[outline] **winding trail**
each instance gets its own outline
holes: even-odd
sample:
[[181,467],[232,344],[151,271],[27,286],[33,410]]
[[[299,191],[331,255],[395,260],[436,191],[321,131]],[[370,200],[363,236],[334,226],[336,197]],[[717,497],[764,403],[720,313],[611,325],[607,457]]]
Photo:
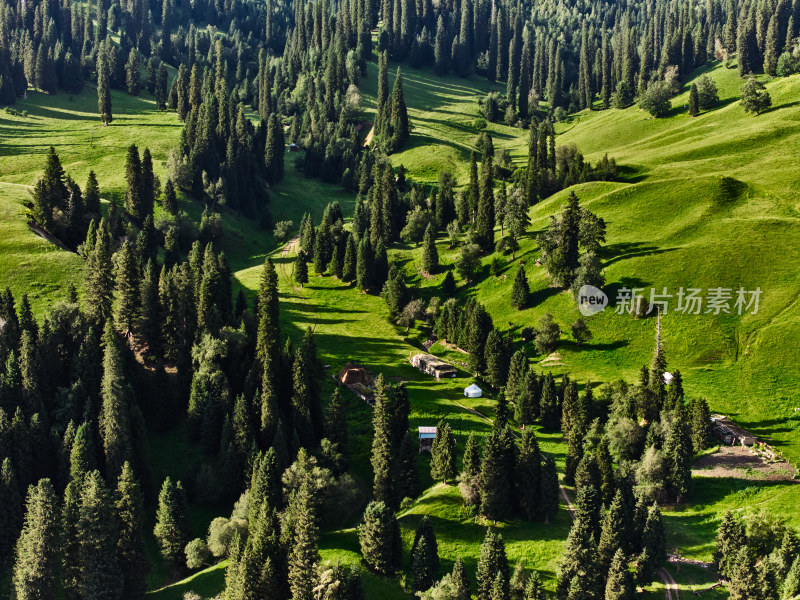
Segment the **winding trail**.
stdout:
[[[662,567],[657,572],[657,574],[664,583],[665,587],[666,600],[679,600],[679,595],[678,586],[672,575],[668,572],[666,568]],[[674,597],[672,596],[674,591]]]

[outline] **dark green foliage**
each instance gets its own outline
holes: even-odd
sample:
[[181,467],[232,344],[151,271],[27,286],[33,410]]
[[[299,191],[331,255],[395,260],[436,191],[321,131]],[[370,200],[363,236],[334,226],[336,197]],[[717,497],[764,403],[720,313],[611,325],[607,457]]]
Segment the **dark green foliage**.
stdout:
[[292,508],[295,520],[293,545],[289,556],[288,569],[288,578],[291,597],[297,599],[312,598],[312,594],[317,563],[319,559],[318,552],[318,530],[315,504],[309,482],[304,482],[295,498],[295,502]]
[[413,583],[413,590],[418,591],[424,591],[431,587],[436,579],[439,568],[438,546],[432,526],[427,516],[423,516],[417,528],[414,541],[411,550],[411,560]]
[[113,500],[98,471],[94,471],[86,477],[82,487],[77,530],[77,538],[79,543],[78,558],[79,569],[78,590],[82,598],[94,598],[111,600],[120,597],[122,590],[122,574],[117,557],[118,528]]
[[522,310],[528,306],[530,295],[530,291],[524,267],[521,264],[517,272],[513,284],[511,296],[511,303],[514,308],[518,310]]
[[433,442],[431,454],[431,476],[433,480],[441,480],[445,485],[448,479],[453,479],[456,475],[456,441],[453,435],[449,424],[444,421],[440,421],[438,425],[436,437]]
[[162,557],[174,569],[179,569],[184,563],[183,551],[190,538],[190,527],[185,494],[181,482],[174,482],[168,476],[164,481],[159,495],[154,532]]
[[746,544],[746,538],[743,524],[735,517],[731,511],[726,511],[717,533],[712,561],[715,567],[721,576],[729,578],[732,576],[734,567],[736,563],[736,555],[740,547]]
[[642,551],[637,560],[637,582],[641,585],[649,584],[655,578],[656,570],[660,565],[666,561],[666,536],[660,510],[654,505],[648,509],[647,517],[642,535]]
[[693,83],[690,89],[689,104],[689,115],[693,117],[699,113],[699,99],[697,86]]
[[17,478],[10,458],[5,457],[0,468],[0,504],[5,508],[0,513],[0,563],[5,565],[11,556],[14,544],[18,537],[22,524],[22,497]]
[[29,488],[26,503],[26,511],[22,531],[16,545],[12,584],[16,600],[42,600],[56,597],[57,593],[59,523],[57,506],[58,500],[52,485],[49,479],[42,479],[36,485]]
[[98,110],[102,122],[105,127],[113,121],[112,111],[112,107],[110,91],[110,75],[108,63],[105,52],[98,52],[97,63],[97,80]]
[[503,442],[502,433],[494,428],[491,433],[485,439],[479,479],[480,499],[480,512],[495,521],[506,518],[510,514],[511,508],[511,490],[512,480],[508,477],[506,449]]
[[499,388],[505,385],[508,375],[510,356],[510,342],[503,337],[496,329],[492,329],[486,339],[484,354],[485,373],[487,381],[494,387]]
[[559,506],[559,489],[558,474],[555,462],[552,456],[545,456],[542,463],[541,501],[540,506],[546,520],[551,516],[555,514]]
[[426,228],[423,241],[422,260],[421,265],[423,272],[431,274],[435,273],[439,265],[439,258],[436,246],[436,233],[433,224],[429,223]]
[[764,84],[751,76],[746,81],[741,90],[741,102],[745,112],[748,113],[753,112],[756,116],[770,107],[772,103],[770,95],[766,90]]
[[584,519],[578,518],[574,522],[569,534],[562,557],[557,587],[557,597],[562,598],[568,598],[572,600],[587,599],[600,599],[602,595],[602,580],[596,558],[596,545],[589,523]]
[[518,501],[522,515],[527,519],[536,519],[542,514],[541,496],[542,492],[542,458],[537,439],[532,429],[528,428],[523,432],[517,465],[517,487]]
[[395,570],[400,558],[398,554],[398,544],[399,530],[395,516],[392,511],[385,503],[378,501],[373,501],[366,507],[363,524],[359,528],[358,532],[359,542],[363,558],[369,568],[383,575],[391,574]]
[[628,562],[625,554],[621,547],[614,554],[608,573],[608,577],[605,589],[605,600],[633,600],[636,592],[632,575],[628,566]]
[[487,528],[487,532],[482,543],[481,547],[476,576],[477,580],[477,600],[495,600],[492,596],[492,589],[499,574],[503,579],[502,588],[503,598],[509,598],[509,589],[508,585],[510,572],[506,553],[505,544],[501,535],[495,533],[491,528]]
[[302,286],[308,282],[308,267],[306,253],[301,249],[297,254],[294,267],[294,280]]
[[119,523],[119,533],[117,543],[117,557],[123,580],[122,596],[123,600],[134,600],[142,597],[146,589],[145,578],[148,566],[143,531],[144,518],[143,497],[140,484],[136,479],[129,463],[125,463],[117,484],[115,504],[116,517]]

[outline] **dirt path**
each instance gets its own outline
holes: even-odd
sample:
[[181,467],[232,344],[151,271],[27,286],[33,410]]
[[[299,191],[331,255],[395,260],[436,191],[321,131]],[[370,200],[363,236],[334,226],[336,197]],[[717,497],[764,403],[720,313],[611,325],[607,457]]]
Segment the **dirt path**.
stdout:
[[[286,283],[290,286],[296,296],[307,305],[312,308],[314,316],[312,331],[315,331],[319,316],[309,298],[301,293],[301,288],[296,283],[293,276],[294,272],[293,267],[289,269],[288,262],[284,261],[279,264],[277,270]],[[299,235],[296,235],[285,245],[281,252],[281,258],[287,258],[292,252],[296,253],[299,243]]]
[[[679,596],[678,585],[670,573],[663,567],[656,572],[665,585],[666,600],[679,600]],[[674,591],[674,597],[672,596]]]

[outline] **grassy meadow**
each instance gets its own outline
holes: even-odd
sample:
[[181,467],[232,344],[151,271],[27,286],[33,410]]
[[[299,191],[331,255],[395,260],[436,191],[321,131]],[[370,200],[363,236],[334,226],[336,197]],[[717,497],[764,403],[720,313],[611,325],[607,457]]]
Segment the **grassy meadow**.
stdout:
[[[686,90],[672,101],[674,108],[666,119],[651,119],[636,107],[580,113],[557,125],[557,144],[575,143],[591,162],[607,153],[621,165],[622,182],[584,184],[574,187],[583,204],[607,220],[609,236],[601,257],[611,298],[621,286],[642,288],[725,287],[763,290],[758,315],[687,315],[667,311],[661,323],[669,369],[681,369],[688,394],[705,396],[715,411],[725,412],[800,463],[800,421],[794,383],[800,375],[792,341],[800,334],[798,192],[796,158],[800,152],[800,76],[767,82],[774,108],[758,117],[745,115],[737,100],[740,81],[735,71],[717,65],[697,71],[715,79],[720,91],[720,107],[691,119],[684,109]],[[31,94],[15,107],[29,116],[0,115],[0,279],[18,295],[27,291],[38,316],[65,294],[67,282],[80,283],[82,259],[51,245],[28,230],[22,204],[41,171],[46,150],[55,145],[67,172],[83,185],[90,168],[96,171],[104,199],[121,199],[124,194],[124,160],[128,144],[151,148],[157,175],[164,178],[167,153],[179,140],[181,124],[174,113],[158,111],[152,99],[113,91],[114,123],[100,127],[94,88],[89,85],[80,96]],[[464,408],[493,416],[493,398],[465,399],[462,390],[473,378],[463,370],[455,380],[437,382],[413,369],[407,360],[428,335],[419,328],[409,332],[390,323],[384,300],[311,272],[310,282],[300,289],[292,280],[293,253],[284,254],[267,230],[226,210],[222,245],[239,285],[254,293],[267,255],[277,263],[281,296],[281,328],[297,341],[306,327],[314,329],[322,361],[335,373],[346,361],[361,362],[369,371],[407,382],[412,405],[411,426],[432,425],[445,417],[453,427],[461,449],[470,430],[485,435],[490,425]],[[392,158],[415,181],[434,184],[441,169],[451,169],[463,185],[477,132],[478,98],[499,87],[479,78],[437,77],[429,71],[403,68],[405,98],[414,130],[408,146]],[[498,328],[517,331],[551,312],[566,333],[579,314],[572,294],[552,288],[545,271],[535,263],[538,252],[534,237],[560,209],[568,192],[561,192],[531,208],[531,229],[514,261],[507,257],[499,277],[490,276],[487,258],[479,283],[467,288],[459,281],[459,295],[473,295],[489,309]],[[697,478],[688,505],[665,511],[669,548],[691,558],[709,560],[715,528],[724,509],[774,511],[799,526],[800,485],[736,479]],[[538,367],[574,377],[582,384],[635,378],[637,369],[651,360],[656,321],[606,312],[587,319],[595,338],[580,348],[564,334],[556,359]],[[423,494],[399,516],[407,550],[423,513],[433,518],[444,570],[460,555],[473,574],[486,524],[464,511],[457,489],[430,481],[427,454],[419,457]],[[360,560],[355,525],[370,484],[371,409],[357,397],[347,395],[354,475],[362,488],[361,506],[322,534],[321,558],[355,564]],[[570,517],[563,509],[550,525],[512,521],[500,525],[511,559],[541,570],[552,588]],[[352,215],[355,196],[301,175],[291,166],[295,155],[287,154],[286,178],[270,192],[274,220],[293,220],[296,229],[305,211],[318,221],[327,202],[339,201],[346,216]],[[150,444],[155,476],[190,477],[200,463],[180,425],[166,434],[151,434]],[[188,589],[210,597],[224,586],[224,562],[168,586],[163,570],[156,569],[150,579],[153,600],[179,600]],[[391,250],[426,298],[432,298],[459,253],[440,240],[441,272],[429,277],[419,273],[420,249],[403,245]],[[507,148],[516,164],[524,164],[528,131],[489,123],[497,151]],[[518,262],[525,264],[533,292],[534,307],[515,312],[508,303]],[[707,588],[713,581],[702,569],[668,567],[683,593]],[[368,598],[408,598],[398,581],[366,575]],[[560,434],[539,430],[541,446],[563,465],[564,449]],[[377,68],[371,63],[363,88],[366,119],[373,115]],[[231,510],[193,506],[192,518],[199,536],[213,517]],[[182,199],[182,208],[198,219],[203,209]],[[664,598],[664,587],[658,583],[644,597]],[[437,344],[432,350],[454,361],[460,357]],[[707,597],[725,597],[724,591],[716,590]],[[324,394],[334,386],[328,374]]]

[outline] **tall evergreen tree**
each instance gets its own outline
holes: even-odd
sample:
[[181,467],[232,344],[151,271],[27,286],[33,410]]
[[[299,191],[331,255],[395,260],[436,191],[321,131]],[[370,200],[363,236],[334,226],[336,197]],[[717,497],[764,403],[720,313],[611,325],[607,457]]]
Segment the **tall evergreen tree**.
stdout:
[[52,484],[49,479],[42,479],[35,486],[31,486],[28,491],[24,524],[16,546],[12,580],[13,592],[17,600],[42,600],[56,597],[58,586],[58,562],[59,534],[58,501]]
[[159,495],[154,532],[162,557],[174,569],[180,569],[184,562],[184,549],[190,538],[190,526],[188,518],[186,497],[181,482],[174,482],[168,476],[164,481]]
[[507,599],[509,594],[508,582],[510,574],[504,541],[501,535],[495,533],[491,528],[487,528],[487,532],[481,546],[476,576],[477,580],[477,600],[492,600],[492,587],[498,574],[502,576],[504,580],[503,593]]
[[101,386],[102,404],[102,417],[99,426],[104,451],[107,477],[116,478],[121,473],[124,463],[133,459],[133,448],[131,414],[131,407],[134,400],[132,388],[127,379],[124,369],[122,356],[118,341],[111,327],[107,324],[103,338],[105,346],[103,361],[103,374]]
[[363,524],[359,527],[358,534],[362,555],[367,566],[380,574],[387,575],[394,572],[399,562],[399,528],[394,513],[386,504],[380,501],[373,501],[366,507]]
[[421,265],[423,272],[430,274],[435,273],[439,265],[439,260],[438,251],[436,245],[436,233],[433,224],[429,223],[425,231],[422,247],[422,263]]
[[514,308],[518,310],[523,310],[529,304],[530,291],[525,271],[524,266],[520,265],[515,276],[512,289],[511,298],[511,303]]
[[431,469],[431,476],[433,480],[441,480],[445,485],[448,479],[453,479],[456,475],[456,441],[454,436],[448,423],[443,420],[438,423],[437,433],[432,446]]
[[121,597],[123,584],[122,575],[117,557],[118,526],[113,501],[99,471],[92,471],[86,478],[81,490],[81,496],[77,528],[79,573],[78,590],[82,598],[95,598],[103,600],[113,600]]
[[140,484],[136,479],[129,463],[125,463],[119,478],[116,490],[115,509],[117,518],[119,522],[119,533],[117,543],[117,558],[122,576],[123,585],[121,596],[122,600],[137,600],[142,598],[146,589],[146,577],[148,566],[143,529],[144,517],[143,496]]
[[292,600],[314,600],[313,590],[318,559],[318,530],[315,504],[309,482],[304,482],[301,487],[293,509],[296,519],[293,544],[289,558],[288,576],[291,595]]
[[[112,104],[110,90],[110,75],[109,68],[105,52],[101,50],[97,55],[97,81],[98,109],[103,125],[106,126],[111,123],[113,119],[112,112]],[[99,4],[104,0],[98,0]]]

